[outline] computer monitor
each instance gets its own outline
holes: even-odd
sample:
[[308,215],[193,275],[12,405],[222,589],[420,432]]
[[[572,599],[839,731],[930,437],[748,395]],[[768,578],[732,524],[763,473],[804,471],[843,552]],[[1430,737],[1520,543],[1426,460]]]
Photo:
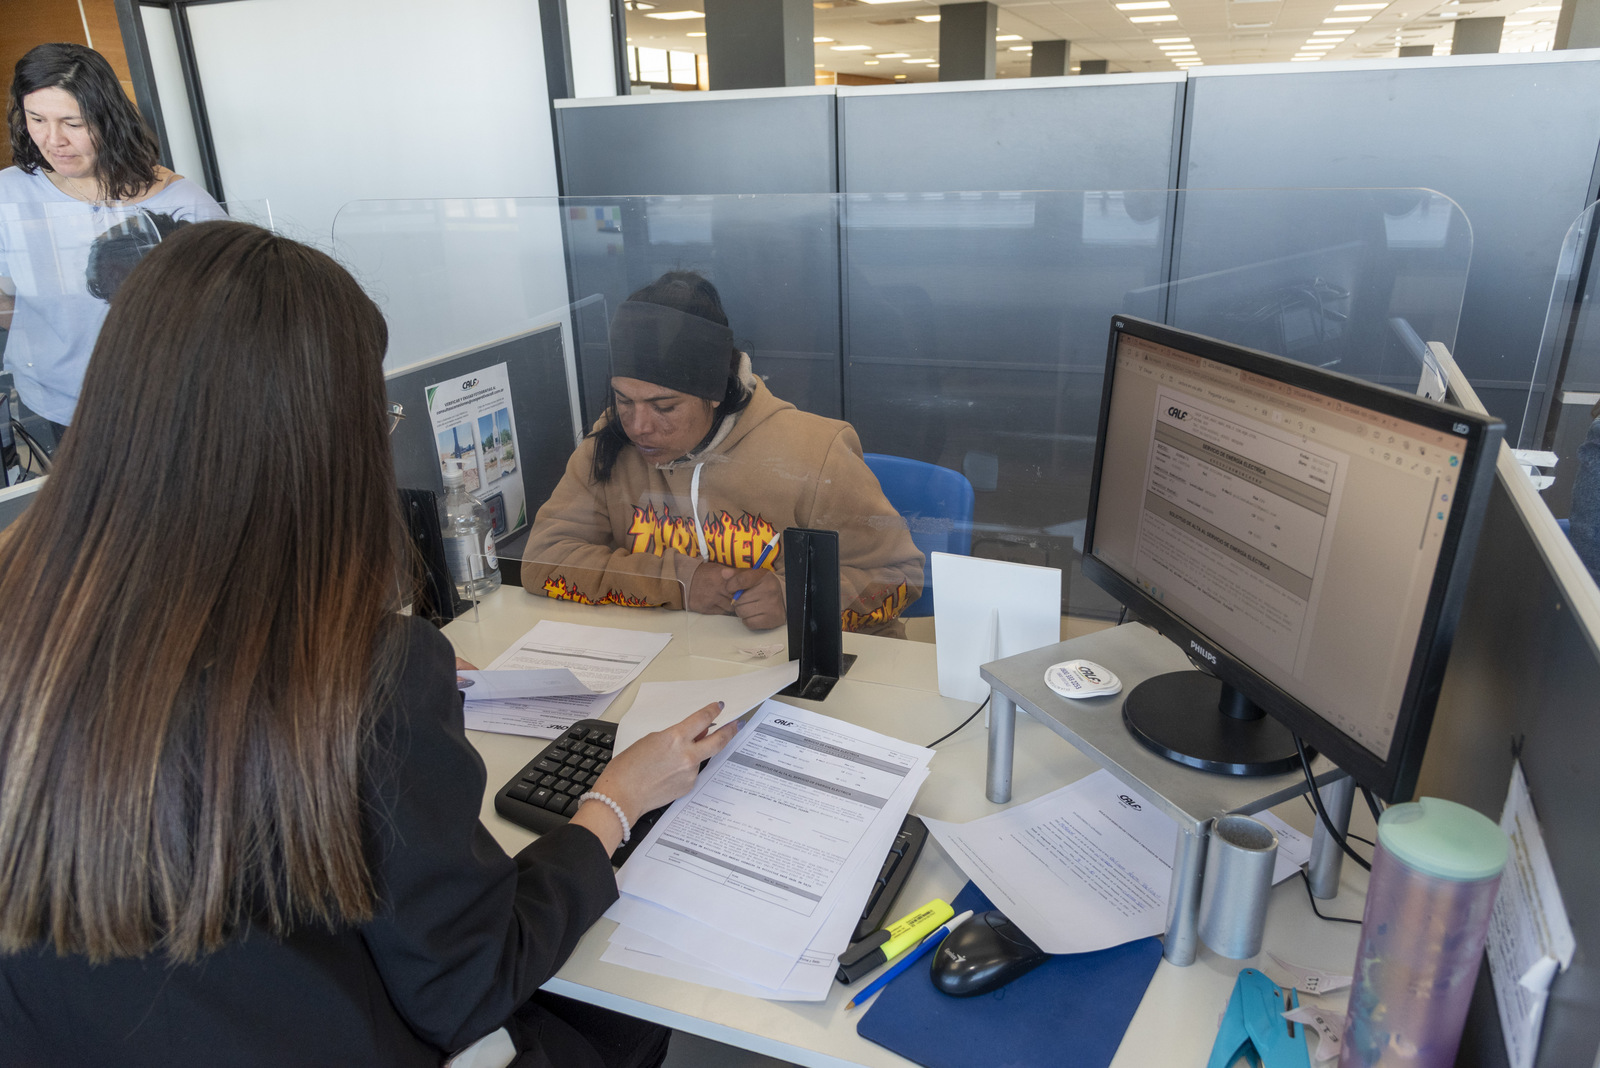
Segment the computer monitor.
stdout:
[[1187,765],[1230,774],[1274,774],[1298,767],[1295,735],[1384,799],[1408,799],[1415,785],[1503,433],[1500,422],[1333,372],[1126,316],[1112,318],[1085,538],[1083,572],[1183,649],[1202,670],[1156,676],[1127,694],[1123,719],[1144,745]]

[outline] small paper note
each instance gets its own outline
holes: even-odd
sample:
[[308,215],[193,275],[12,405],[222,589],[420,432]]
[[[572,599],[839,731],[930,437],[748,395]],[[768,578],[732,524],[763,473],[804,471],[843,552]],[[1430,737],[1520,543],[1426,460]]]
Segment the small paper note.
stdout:
[[1268,951],[1268,955],[1275,962],[1279,969],[1290,977],[1289,985],[1302,992],[1313,994],[1324,994],[1350,986],[1353,976],[1329,973],[1287,961]]
[[1302,1024],[1312,1034],[1316,1036],[1315,1048],[1311,1056],[1314,1063],[1331,1062],[1338,1058],[1342,1044],[1342,1035],[1346,1025],[1347,1018],[1345,1014],[1322,1009],[1315,1006],[1302,1005],[1282,1014],[1286,1020]]

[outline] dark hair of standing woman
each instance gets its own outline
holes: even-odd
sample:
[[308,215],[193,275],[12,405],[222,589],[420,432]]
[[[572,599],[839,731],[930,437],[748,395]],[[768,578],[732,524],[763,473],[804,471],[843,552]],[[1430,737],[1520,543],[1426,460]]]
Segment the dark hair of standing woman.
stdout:
[[[627,300],[652,303],[706,319],[724,326],[729,325],[718,291],[710,281],[696,271],[669,271],[629,296]],[[608,483],[616,462],[623,449],[631,444],[617,415],[614,400],[604,414],[604,423],[589,435],[597,440],[591,473],[597,483]],[[731,351],[726,391],[713,417],[712,425],[700,447],[713,438],[726,418],[748,406],[750,395],[739,378],[741,354],[736,347]]]
[[88,368],[72,431],[34,504],[0,539],[0,954],[42,943],[98,961],[158,952],[183,961],[219,948],[247,919],[280,936],[298,925],[360,923],[373,915],[374,889],[362,846],[363,751],[398,641],[393,607],[402,549],[381,369],[387,331],[379,310],[344,270],[323,253],[244,223],[207,221],[175,232],[131,273],[111,307]]
[[7,110],[11,152],[15,164],[29,175],[41,169],[52,170],[27,132],[22,99],[40,89],[57,88],[73,95],[89,128],[97,154],[95,176],[108,199],[132,199],[156,182],[156,167],[159,163],[159,144],[127,96],[107,60],[92,48],[72,43],[54,43],[35,46],[16,64]]

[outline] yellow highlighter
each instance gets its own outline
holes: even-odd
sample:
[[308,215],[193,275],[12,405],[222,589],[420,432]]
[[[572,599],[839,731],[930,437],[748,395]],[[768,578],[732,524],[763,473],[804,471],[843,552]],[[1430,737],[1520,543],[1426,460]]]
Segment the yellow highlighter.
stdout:
[[933,899],[860,942],[840,957],[837,980],[846,985],[887,963],[920,943],[929,934],[954,916],[953,908],[943,900]]

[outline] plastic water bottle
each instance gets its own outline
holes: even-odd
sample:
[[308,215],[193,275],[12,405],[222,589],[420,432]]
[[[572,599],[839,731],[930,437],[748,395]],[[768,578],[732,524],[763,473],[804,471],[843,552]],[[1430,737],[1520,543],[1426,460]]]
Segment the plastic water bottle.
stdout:
[[494,544],[492,519],[486,506],[466,490],[463,463],[452,460],[444,473],[445,496],[442,503],[441,525],[446,557],[458,597],[471,601],[479,600],[500,586],[501,578]]

